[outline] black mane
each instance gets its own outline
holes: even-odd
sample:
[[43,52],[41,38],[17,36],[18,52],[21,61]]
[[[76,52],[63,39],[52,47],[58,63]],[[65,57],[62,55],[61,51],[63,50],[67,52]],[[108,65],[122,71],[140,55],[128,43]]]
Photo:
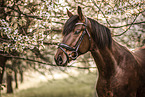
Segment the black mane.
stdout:
[[[112,43],[112,39],[110,30],[108,30],[110,29],[100,24],[96,21],[92,19],[88,18],[91,23],[91,35],[92,37],[99,49],[104,49],[102,48],[108,47],[110,48]],[[74,30],[75,26],[75,25],[78,21],[79,19],[78,15],[74,15],[68,19],[64,26],[63,33],[63,35],[67,35],[72,31]]]
[[96,21],[92,19],[88,18],[90,20],[91,24],[91,35],[93,39],[96,43],[96,44],[98,47],[98,48],[102,49],[106,47],[107,47],[111,48],[112,42],[111,32],[109,28],[105,27],[105,26],[100,24]]
[[74,30],[75,26],[75,25],[78,21],[79,20],[79,16],[78,15],[74,15],[68,19],[64,26],[63,33],[63,35],[67,35],[68,34],[72,31]]

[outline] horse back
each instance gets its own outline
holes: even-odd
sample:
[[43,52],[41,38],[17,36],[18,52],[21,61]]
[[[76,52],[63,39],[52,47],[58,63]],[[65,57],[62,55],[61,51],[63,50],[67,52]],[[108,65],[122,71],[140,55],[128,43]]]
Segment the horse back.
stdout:
[[137,91],[136,97],[145,97],[145,76],[144,78],[145,74],[145,46],[140,48],[134,52],[134,55],[138,63],[138,67],[141,67],[137,69],[139,69],[138,72],[140,77],[140,81],[142,82],[140,85],[140,86]]
[[[142,83],[142,85],[143,83],[145,87],[145,45],[144,47],[142,47],[136,50],[133,55],[134,55],[135,58],[138,63],[137,67],[139,78],[140,76],[140,80]],[[144,86],[144,91],[145,89],[145,88]]]

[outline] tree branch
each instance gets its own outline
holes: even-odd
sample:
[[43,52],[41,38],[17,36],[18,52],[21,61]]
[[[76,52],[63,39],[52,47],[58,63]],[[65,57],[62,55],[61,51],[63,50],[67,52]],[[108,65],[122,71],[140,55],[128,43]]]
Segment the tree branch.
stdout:
[[[11,7],[7,6],[3,7],[6,8],[7,8],[12,10],[18,13],[20,15],[15,17],[17,17],[21,16],[21,14],[27,17],[34,18],[42,20],[44,18],[38,17],[40,16],[26,14],[19,10],[17,10]],[[1,6],[0,8],[2,8]]]
[[133,21],[130,25],[125,31],[120,34],[116,35],[114,35],[115,37],[120,36],[124,34],[129,30],[136,20],[139,15],[144,12],[145,12],[145,10],[140,12],[136,15],[136,16]]
[[25,60],[33,62],[37,62],[38,63],[52,66],[56,66],[56,65],[48,63],[49,62],[44,62],[35,60],[28,58],[21,57],[17,56],[15,56],[8,54],[0,54],[2,56],[10,58],[13,58]]
[[[20,59],[33,62],[36,62],[40,64],[48,65],[52,66],[63,67],[61,66],[57,66],[57,65],[46,62],[39,61],[28,58],[21,57],[17,56],[15,56],[8,54],[1,54],[0,52],[0,56],[2,56],[10,58]],[[84,67],[70,66],[64,66],[67,67],[71,67],[81,69],[86,69],[93,68],[97,68],[95,67],[88,66],[90,67],[86,66],[88,67]]]
[[99,10],[103,15],[106,20],[106,21],[109,25],[110,26],[111,26],[108,20],[103,12],[99,6],[98,7],[94,0],[92,0],[93,3]]
[[44,45],[58,45],[60,43],[58,42],[43,42]]
[[132,23],[120,26],[111,26],[108,28],[120,28],[125,27],[131,25],[136,25],[140,24],[145,23],[145,21],[140,22]]

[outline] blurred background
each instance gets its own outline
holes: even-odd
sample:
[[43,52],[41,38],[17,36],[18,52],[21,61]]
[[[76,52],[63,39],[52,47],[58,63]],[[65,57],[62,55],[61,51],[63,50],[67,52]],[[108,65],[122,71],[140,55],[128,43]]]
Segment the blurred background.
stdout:
[[129,49],[133,51],[138,47],[142,47],[145,43],[145,0],[0,0],[0,97],[94,97],[95,93],[95,86],[98,75],[97,69],[95,64],[90,53],[85,53],[87,54],[81,56],[76,60],[72,62],[66,67],[59,67],[55,65],[54,59],[54,55],[57,49],[57,45],[62,39],[61,33],[63,29],[64,24],[68,18],[66,11],[66,8],[70,10],[73,14],[77,14],[76,8],[81,5],[84,15],[88,17],[96,20],[100,23],[106,26],[110,29],[112,33],[112,37],[118,42]]

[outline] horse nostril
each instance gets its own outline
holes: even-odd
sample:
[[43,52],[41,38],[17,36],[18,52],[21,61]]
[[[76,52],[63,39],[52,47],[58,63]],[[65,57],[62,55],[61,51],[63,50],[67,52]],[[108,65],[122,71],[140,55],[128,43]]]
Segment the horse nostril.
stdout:
[[57,59],[58,64],[61,65],[63,62],[63,60],[60,54]]

